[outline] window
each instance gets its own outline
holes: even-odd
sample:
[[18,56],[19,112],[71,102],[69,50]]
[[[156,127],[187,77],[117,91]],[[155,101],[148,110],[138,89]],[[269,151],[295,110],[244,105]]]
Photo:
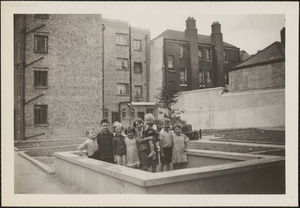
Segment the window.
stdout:
[[186,85],[187,83],[187,70],[185,69],[180,69],[180,85]]
[[205,50],[205,55],[207,60],[211,60],[211,49],[207,48]]
[[205,71],[201,70],[199,72],[199,86],[200,88],[204,88],[205,87],[204,80],[204,72]]
[[203,49],[199,47],[198,50],[198,57],[201,59],[203,59]]
[[34,124],[47,124],[47,118],[48,110],[48,106],[46,105],[35,105],[34,108]]
[[128,68],[128,59],[121,58],[117,58],[117,70],[127,70]]
[[224,50],[224,61],[227,62],[228,62],[227,55],[227,54]]
[[224,76],[225,74],[225,84],[229,84],[229,76],[228,72],[225,72]]
[[41,87],[47,87],[47,80],[48,72],[46,71],[34,71],[34,86],[38,88]]
[[123,45],[127,46],[128,44],[128,35],[126,34],[118,34],[117,32],[116,37],[116,44],[119,45]]
[[108,118],[108,109],[105,109],[104,113],[104,117],[107,118]]
[[124,109],[122,109],[122,117],[125,118],[126,116],[126,110]]
[[131,116],[134,117],[135,117],[135,109],[133,107],[131,110]]
[[174,57],[172,56],[168,56],[168,69],[170,70],[174,70]]
[[176,89],[175,85],[175,81],[168,81],[168,86],[170,90],[175,90]]
[[149,114],[149,113],[153,115],[154,113],[154,109],[146,109],[146,113]]
[[134,87],[134,93],[135,97],[142,97],[142,86],[136,85]]
[[142,63],[140,62],[134,62],[134,73],[137,74],[141,74],[142,72]]
[[112,112],[112,123],[116,122],[114,121],[119,121],[119,113],[117,112]]
[[49,14],[35,14],[34,17],[36,18],[45,19],[49,19]]
[[128,89],[128,84],[117,84],[117,95],[128,95],[129,94]]
[[37,53],[47,53],[48,51],[48,36],[40,35],[35,35],[34,38],[34,52]]
[[143,121],[144,119],[144,112],[138,112],[138,117],[142,119]]
[[139,51],[141,51],[141,40],[133,40],[133,49]]
[[206,82],[208,87],[211,87],[212,82],[211,77],[211,71],[206,71]]
[[180,46],[179,51],[179,57],[182,58],[183,58],[184,54],[184,47],[182,46]]

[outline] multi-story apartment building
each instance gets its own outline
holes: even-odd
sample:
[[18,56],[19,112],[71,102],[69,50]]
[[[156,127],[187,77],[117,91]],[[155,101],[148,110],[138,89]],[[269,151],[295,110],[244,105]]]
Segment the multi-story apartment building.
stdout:
[[228,83],[228,72],[235,64],[239,63],[239,48],[236,47],[223,41],[223,36],[221,32],[221,25],[217,22],[212,23],[212,32],[210,36],[200,35],[198,34],[196,26],[196,19],[189,17],[186,21],[186,30],[183,32],[179,31],[167,30],[151,41],[150,52],[151,50],[150,75],[150,81],[149,85],[150,91],[149,95],[151,100],[155,100],[155,96],[159,93],[159,88],[166,88],[166,87],[180,91],[194,90],[196,89],[223,86]]
[[85,127],[90,126],[99,127],[101,118],[106,117],[112,122],[119,120],[126,126],[130,124],[134,118],[138,116],[142,117],[144,113],[151,112],[155,113],[155,104],[148,102],[148,73],[150,56],[149,47],[150,31],[145,29],[133,28],[126,22],[103,19],[101,14],[20,14],[14,16],[14,85],[15,139],[21,139],[33,137],[54,136],[83,136]]

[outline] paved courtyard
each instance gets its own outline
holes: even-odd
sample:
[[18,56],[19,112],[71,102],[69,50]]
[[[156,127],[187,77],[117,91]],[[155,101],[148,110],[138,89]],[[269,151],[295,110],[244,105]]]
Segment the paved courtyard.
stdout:
[[86,193],[77,187],[66,182],[54,175],[51,176],[29,161],[22,157],[16,152],[14,153],[15,161],[14,167],[15,169],[14,173],[15,181],[15,194],[81,194]]

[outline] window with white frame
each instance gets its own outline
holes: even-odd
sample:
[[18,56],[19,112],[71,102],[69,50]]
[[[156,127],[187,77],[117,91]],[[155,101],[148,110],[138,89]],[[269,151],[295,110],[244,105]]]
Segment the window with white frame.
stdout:
[[117,95],[128,95],[129,93],[129,89],[128,91],[129,85],[129,84],[122,83],[118,83],[117,86]]
[[205,87],[204,78],[204,72],[205,71],[201,70],[199,72],[199,86],[200,88],[204,88]]
[[206,79],[207,87],[211,87],[212,85],[211,75],[211,71],[206,71]]
[[180,85],[187,85],[187,70],[185,68],[181,68],[180,71]]
[[116,62],[117,66],[117,70],[127,70],[128,68],[128,59],[122,58],[117,58]]
[[116,36],[116,44],[118,45],[122,45],[127,46],[128,44],[128,35],[126,34],[117,33]]
[[182,58],[184,57],[184,46],[180,45],[179,48],[179,57]]
[[168,69],[170,70],[174,70],[174,56],[168,56]]
[[198,57],[201,59],[203,59],[203,48],[199,47],[198,50]]
[[139,51],[141,51],[141,40],[133,40],[133,49]]
[[34,38],[34,52],[37,53],[48,53],[48,36],[42,35],[35,35]]
[[207,60],[211,60],[212,59],[211,56],[211,49],[210,48],[206,48],[205,51],[205,57]]

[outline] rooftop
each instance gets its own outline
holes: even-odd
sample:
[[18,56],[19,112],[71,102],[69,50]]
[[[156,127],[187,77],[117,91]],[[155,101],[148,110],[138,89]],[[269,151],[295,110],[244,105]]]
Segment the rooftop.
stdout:
[[260,51],[256,54],[250,57],[240,64],[234,67],[233,70],[249,67],[258,65],[267,64],[271,61],[283,61],[285,58],[285,45],[280,42],[277,42],[277,41],[272,44],[264,49]]
[[[165,31],[155,38],[153,40],[160,37],[163,37],[167,39],[181,40],[185,40],[185,33],[181,31],[169,30],[165,30]],[[207,44],[212,44],[210,36],[199,34],[198,35],[198,43]],[[237,48],[236,46],[229,44],[225,42],[224,41],[224,46],[228,47],[232,47]]]

